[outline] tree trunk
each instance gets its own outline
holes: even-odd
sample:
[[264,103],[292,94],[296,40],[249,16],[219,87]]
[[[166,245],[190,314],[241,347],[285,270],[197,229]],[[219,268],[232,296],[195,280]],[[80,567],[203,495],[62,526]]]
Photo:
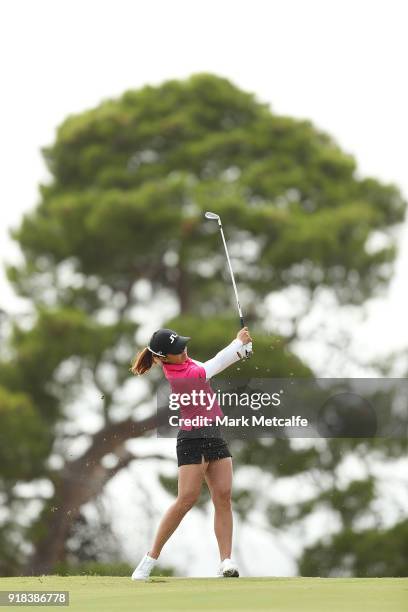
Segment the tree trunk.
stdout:
[[34,552],[26,566],[25,571],[26,575],[39,575],[51,573],[56,563],[65,559],[65,543],[68,536],[73,522],[79,514],[81,507],[102,492],[105,485],[117,472],[129,463],[133,456],[128,454],[121,458],[117,466],[111,469],[105,468],[101,465],[100,461],[106,454],[118,451],[125,441],[131,438],[139,437],[157,427],[159,421],[165,417],[165,411],[161,411],[160,415],[156,414],[139,422],[129,419],[119,423],[109,425],[93,436],[91,445],[83,455],[74,461],[68,462],[57,476],[54,495],[40,516],[37,526],[45,533],[37,542]]
[[177,292],[179,300],[180,314],[184,314],[188,312],[189,306],[189,291],[187,274],[181,264],[178,269]]

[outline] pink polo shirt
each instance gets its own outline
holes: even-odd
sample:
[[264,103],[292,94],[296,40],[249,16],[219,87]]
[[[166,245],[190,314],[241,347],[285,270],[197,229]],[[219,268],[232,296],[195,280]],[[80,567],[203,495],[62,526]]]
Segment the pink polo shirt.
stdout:
[[[201,391],[212,396],[214,392],[206,378],[206,372],[203,366],[196,364],[189,356],[183,364],[163,364],[163,370],[166,377],[170,384],[173,393],[189,393],[193,390]],[[218,416],[222,417],[223,413],[216,399],[211,409],[206,409],[211,405],[205,395],[204,401],[198,405],[194,405],[180,406],[180,417],[183,419],[191,419],[197,416],[206,416],[211,423]],[[182,430],[193,430],[192,426],[183,425],[181,427]]]

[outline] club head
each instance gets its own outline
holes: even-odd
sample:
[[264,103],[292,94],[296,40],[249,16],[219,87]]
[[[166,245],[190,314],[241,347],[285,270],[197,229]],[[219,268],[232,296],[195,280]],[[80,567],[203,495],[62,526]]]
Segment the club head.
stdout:
[[215,220],[219,221],[220,219],[219,215],[215,214],[217,213],[210,212],[206,212],[204,217],[210,220]]

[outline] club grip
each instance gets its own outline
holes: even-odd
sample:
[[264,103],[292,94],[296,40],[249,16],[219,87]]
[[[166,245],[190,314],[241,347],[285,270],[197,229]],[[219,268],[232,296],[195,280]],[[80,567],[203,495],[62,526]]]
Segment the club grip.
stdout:
[[245,326],[244,317],[240,317],[240,322],[241,328],[244,328]]

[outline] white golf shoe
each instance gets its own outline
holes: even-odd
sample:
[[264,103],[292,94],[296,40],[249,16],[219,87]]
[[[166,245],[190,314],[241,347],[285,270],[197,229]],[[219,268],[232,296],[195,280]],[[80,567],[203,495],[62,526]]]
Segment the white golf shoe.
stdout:
[[218,577],[239,577],[239,571],[237,566],[231,559],[227,558],[228,559],[224,559],[220,565],[218,573]]
[[153,558],[146,554],[142,559],[134,571],[131,577],[132,580],[144,580],[148,579],[155,565],[157,560]]

